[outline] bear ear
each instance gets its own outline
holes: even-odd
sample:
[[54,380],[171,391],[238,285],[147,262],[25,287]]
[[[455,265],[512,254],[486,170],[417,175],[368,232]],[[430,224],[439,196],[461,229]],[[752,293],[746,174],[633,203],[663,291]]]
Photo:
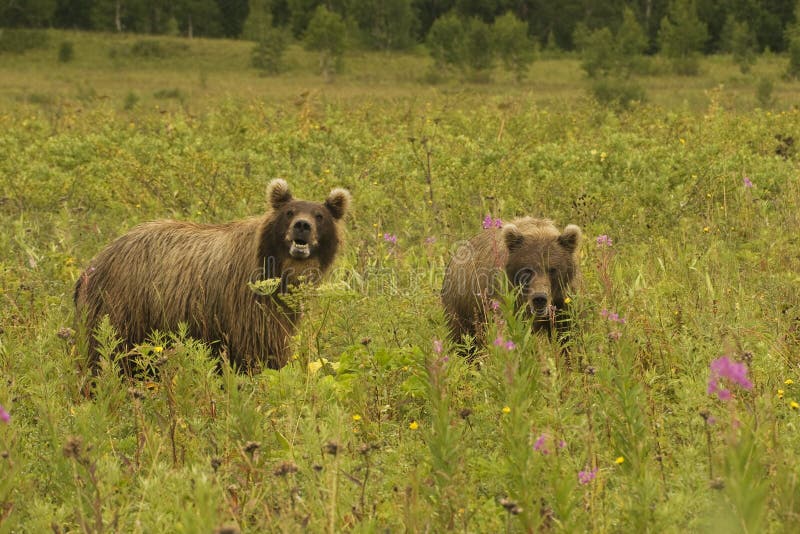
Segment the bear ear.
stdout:
[[350,192],[342,188],[334,188],[325,201],[325,205],[335,219],[341,219],[345,214],[349,206],[351,198]]
[[558,238],[558,243],[568,251],[573,252],[578,248],[582,235],[581,229],[577,225],[571,224],[566,226],[564,230]]
[[276,209],[288,202],[292,200],[292,194],[286,181],[282,179],[278,178],[272,180],[267,187],[267,196],[269,204],[272,209]]
[[501,231],[502,239],[510,253],[517,249],[523,244],[524,236],[516,225],[510,223],[503,226]]

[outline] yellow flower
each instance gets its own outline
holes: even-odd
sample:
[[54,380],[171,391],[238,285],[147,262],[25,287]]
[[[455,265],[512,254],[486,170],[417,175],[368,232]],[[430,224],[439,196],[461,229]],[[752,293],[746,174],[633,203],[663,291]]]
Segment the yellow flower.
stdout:
[[615,463],[619,465],[620,464],[624,463],[625,460],[624,457],[620,456],[615,459]]
[[603,161],[607,158],[607,154],[605,152],[601,152],[600,157],[601,162]]
[[566,304],[569,304],[571,302],[571,298],[570,297],[566,297],[564,300],[565,305]]
[[153,352],[157,354],[158,354],[162,353],[164,349],[163,348],[162,346],[155,346],[157,347],[153,347]]
[[793,383],[793,381],[790,377],[788,380],[787,378],[784,382],[785,385],[792,385]]
[[800,408],[800,404],[799,404],[795,401],[791,401],[790,404],[790,408],[794,410],[796,410]]
[[681,138],[679,138],[679,142],[683,145],[686,143],[685,139]]
[[353,421],[357,422],[361,420],[361,416],[358,414],[354,414],[352,417]]
[[409,425],[409,429],[413,430],[417,430],[419,427],[419,425],[417,421],[412,421]]
[[502,413],[507,414],[511,412],[511,408],[508,406],[504,406],[502,409]]
[[706,225],[703,229],[703,232],[707,233],[710,232],[710,228],[707,226]]
[[780,399],[782,399],[784,396],[784,390],[782,389],[778,389],[777,393],[777,397]]

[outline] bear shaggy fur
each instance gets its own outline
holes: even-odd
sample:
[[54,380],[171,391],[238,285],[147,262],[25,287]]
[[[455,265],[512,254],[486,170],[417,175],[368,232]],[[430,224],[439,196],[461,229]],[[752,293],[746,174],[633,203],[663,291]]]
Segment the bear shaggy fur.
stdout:
[[[142,224],[117,239],[98,254],[77,281],[74,296],[78,320],[84,320],[88,338],[90,365],[96,370],[98,362],[97,343],[91,334],[106,314],[127,349],[146,340],[152,330],[174,331],[180,322],[186,323],[191,336],[211,344],[216,353],[226,352],[230,362],[242,370],[252,372],[264,367],[279,368],[286,364],[289,356],[289,341],[299,317],[297,306],[288,306],[281,297],[302,275],[304,281],[316,282],[329,269],[339,249],[341,238],[340,223],[350,203],[350,192],[339,188],[333,189],[324,203],[294,200],[285,180],[274,179],[267,188],[270,210],[264,215],[222,224],[203,224],[166,220]],[[280,278],[272,294],[259,295],[247,283]],[[124,371],[131,373],[131,361],[123,360]]]
[[498,228],[485,229],[458,248],[446,269],[441,297],[449,324],[452,341],[459,343],[464,335],[472,336],[479,344],[485,344],[485,326],[491,313],[490,304],[504,285],[517,292],[517,309],[523,309],[533,319],[532,326],[535,331],[552,332],[553,325],[562,330],[566,296],[574,288],[579,276],[578,248],[581,240],[581,229],[575,225],[569,225],[561,232],[550,220],[524,217]]

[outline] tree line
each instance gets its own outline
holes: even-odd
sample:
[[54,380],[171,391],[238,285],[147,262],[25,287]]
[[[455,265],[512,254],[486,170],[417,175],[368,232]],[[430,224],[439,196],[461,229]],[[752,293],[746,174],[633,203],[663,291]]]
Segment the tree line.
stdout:
[[427,41],[436,22],[446,17],[490,25],[509,22],[502,18],[509,15],[522,22],[529,38],[541,47],[574,50],[581,47],[580,38],[587,33],[604,28],[616,35],[626,24],[626,12],[633,16],[644,32],[644,52],[658,53],[663,21],[686,4],[708,31],[700,52],[711,53],[725,50],[730,36],[725,34],[736,24],[746,24],[755,51],[771,50],[779,53],[789,48],[790,40],[787,36],[796,22],[796,0],[437,0],[46,0],[0,0],[0,28],[55,28],[210,37],[247,38],[248,18],[262,21],[298,39],[304,37],[318,7],[322,6],[342,19],[349,40],[367,49],[406,49]]

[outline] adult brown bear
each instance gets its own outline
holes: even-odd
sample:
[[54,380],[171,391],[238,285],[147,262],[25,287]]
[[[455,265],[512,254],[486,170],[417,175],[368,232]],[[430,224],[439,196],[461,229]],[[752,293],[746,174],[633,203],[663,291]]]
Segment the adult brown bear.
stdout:
[[[275,179],[268,186],[267,193],[270,210],[264,215],[222,224],[201,224],[168,220],[145,223],[118,238],[95,257],[76,283],[74,297],[78,319],[85,321],[91,366],[96,369],[98,361],[97,344],[93,331],[106,314],[127,348],[144,341],[152,330],[172,331],[185,322],[191,336],[209,343],[219,352],[224,352],[239,369],[250,372],[264,367],[279,368],[286,364],[289,356],[289,342],[299,318],[297,307],[288,305],[281,297],[301,276],[307,282],[317,282],[333,263],[341,242],[341,221],[349,205],[350,193],[342,188],[333,189],[323,203],[294,199],[285,180]],[[248,283],[266,279],[276,279],[274,291],[266,295],[255,293]],[[131,373],[131,362],[123,358],[123,369]]]
[[523,308],[531,318],[534,330],[551,331],[553,324],[563,324],[563,315],[569,290],[573,289],[579,275],[578,249],[582,232],[577,225],[569,225],[561,232],[550,220],[525,217],[504,225],[490,225],[458,248],[446,269],[441,296],[453,342],[460,343],[465,334],[474,337],[479,344],[485,343],[485,326],[488,320],[491,301],[496,298],[506,279],[509,288],[518,291],[517,309]]

